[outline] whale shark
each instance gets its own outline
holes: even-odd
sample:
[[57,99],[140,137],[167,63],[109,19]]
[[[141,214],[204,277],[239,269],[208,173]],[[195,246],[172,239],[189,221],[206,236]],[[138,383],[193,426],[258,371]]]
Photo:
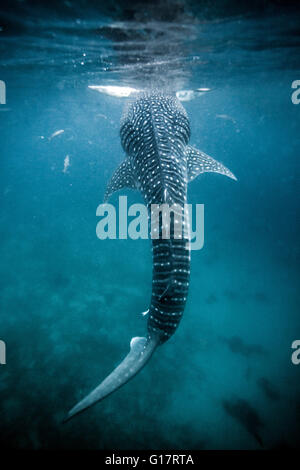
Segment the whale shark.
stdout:
[[[204,172],[220,173],[236,181],[235,175],[224,165],[203,152],[189,145],[190,135],[190,123],[187,113],[175,94],[153,91],[142,93],[130,101],[125,108],[121,120],[120,133],[121,143],[126,155],[125,159],[115,171],[106,189],[104,202],[115,192],[127,188],[140,190],[148,209],[149,219],[153,204],[166,204],[181,208],[187,203],[187,184]],[[103,399],[125,384],[143,368],[158,347],[166,342],[175,333],[183,314],[188,294],[190,271],[190,262],[191,254],[188,222],[180,239],[175,236],[174,229],[170,230],[168,239],[161,236],[164,229],[164,221],[160,217],[158,227],[158,236],[152,238],[153,267],[151,300],[147,312],[147,334],[143,337],[135,337],[131,339],[129,353],[121,363],[90,393],[70,410],[65,419],[65,422]]]

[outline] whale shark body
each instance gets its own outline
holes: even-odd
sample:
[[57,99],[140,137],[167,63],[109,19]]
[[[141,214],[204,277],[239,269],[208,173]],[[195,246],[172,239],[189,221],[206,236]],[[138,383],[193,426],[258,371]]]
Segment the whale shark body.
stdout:
[[[236,180],[234,174],[226,167],[203,152],[189,145],[190,133],[190,124],[186,111],[175,96],[158,92],[148,92],[139,96],[126,107],[121,121],[120,134],[122,146],[126,154],[126,158],[116,170],[107,187],[104,200],[107,200],[112,193],[127,187],[137,189],[141,192],[147,206],[150,218],[152,204],[166,204],[182,208],[187,202],[187,184],[203,172],[216,172]],[[165,342],[175,331],[182,317],[188,293],[190,270],[190,253],[189,228],[187,224],[180,239],[174,236],[174,230],[170,230],[168,239],[162,238],[163,220],[160,218],[157,237],[152,238],[153,264],[152,292],[148,315],[147,336],[133,338],[130,343],[130,352],[116,369],[88,395],[70,410],[66,418],[66,421],[101,400],[119,388],[137,374],[148,361],[157,347]]]

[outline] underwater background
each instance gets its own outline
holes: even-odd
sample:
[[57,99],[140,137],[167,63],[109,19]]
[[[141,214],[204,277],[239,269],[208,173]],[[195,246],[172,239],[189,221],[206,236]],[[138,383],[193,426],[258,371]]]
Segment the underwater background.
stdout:
[[[292,342],[300,338],[299,293],[299,207],[300,105],[292,104],[292,82],[300,78],[300,9],[292,2],[255,1],[251,3],[230,1],[152,1],[152,6],[138,1],[54,1],[48,4],[17,0],[0,4],[0,79],[6,83],[6,104],[0,104],[1,243],[0,248],[0,337],[7,345],[7,365],[0,365],[0,448],[37,449],[217,449],[295,448],[300,442],[300,367],[291,363]],[[127,99],[98,92],[88,86],[128,86],[140,89],[187,90],[183,104],[191,121],[191,143],[226,165],[239,178],[237,182],[216,174],[203,174],[188,186],[189,203],[205,203],[205,243],[202,250],[192,252],[191,281],[187,305],[177,333],[158,350],[140,375],[107,399],[66,424],[61,423],[67,411],[101,381],[128,352],[130,339],[146,333],[146,319],[140,314],[148,308],[151,291],[152,260],[149,240],[99,240],[96,235],[96,207],[101,203],[108,179],[124,157],[119,136],[119,121]],[[129,204],[142,201],[139,193],[126,189]]]

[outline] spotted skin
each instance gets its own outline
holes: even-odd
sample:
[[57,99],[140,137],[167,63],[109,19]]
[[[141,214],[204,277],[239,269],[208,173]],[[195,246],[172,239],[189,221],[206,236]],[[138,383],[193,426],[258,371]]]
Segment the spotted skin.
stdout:
[[[151,204],[176,204],[179,211],[183,209],[184,205],[187,201],[187,187],[188,177],[187,158],[185,150],[190,136],[190,125],[186,112],[178,100],[172,96],[165,96],[161,94],[152,94],[143,96],[130,106],[122,119],[120,132],[122,145],[127,155],[127,161],[136,182],[136,186],[141,192],[148,207],[150,217]],[[187,234],[180,239],[175,239],[172,227],[169,240],[161,238],[163,226],[161,221],[159,227],[159,239],[152,239],[153,263],[152,294],[149,310],[148,323],[149,335],[158,334],[162,343],[175,332],[182,316],[188,293],[190,270],[190,247]]]
[[182,317],[188,293],[190,270],[190,250],[188,218],[185,218],[186,223],[183,227],[181,239],[176,236],[175,226],[177,214],[181,212],[187,200],[187,184],[199,174],[205,172],[218,172],[236,180],[234,175],[223,165],[202,152],[188,145],[190,134],[190,126],[186,112],[176,97],[157,93],[145,93],[128,106],[122,118],[120,132],[122,145],[126,153],[126,158],[116,170],[109,183],[105,195],[105,201],[115,191],[126,187],[140,189],[148,208],[149,220],[152,219],[153,206],[166,204],[175,210],[169,228],[170,234],[168,238],[163,236],[167,225],[163,217],[159,215],[156,233],[152,233],[153,267],[152,292],[148,314],[148,337],[138,337],[131,340],[129,353],[124,359],[99,385],[68,412],[65,421],[69,420],[109,395],[126,383],[141,370],[151,357],[158,345],[166,341],[175,331]]
[[[114,192],[124,187],[135,188],[141,191],[148,208],[150,221],[151,205],[156,204],[161,205],[166,203],[170,206],[176,205],[178,212],[183,214],[183,208],[187,201],[187,184],[200,174],[206,172],[215,172],[236,179],[232,172],[219,162],[188,144],[190,136],[190,123],[186,112],[176,97],[159,93],[145,93],[134,102],[128,105],[123,114],[120,131],[121,143],[127,156],[115,172],[106,190],[105,201]],[[190,250],[188,221],[185,217],[182,240],[174,238],[174,224],[168,240],[162,239],[163,223],[161,219],[158,230],[159,239],[152,239],[153,265],[152,292],[148,320],[148,332],[150,336],[154,334],[159,336],[160,342],[164,342],[173,334],[181,320],[188,294],[190,270]]]

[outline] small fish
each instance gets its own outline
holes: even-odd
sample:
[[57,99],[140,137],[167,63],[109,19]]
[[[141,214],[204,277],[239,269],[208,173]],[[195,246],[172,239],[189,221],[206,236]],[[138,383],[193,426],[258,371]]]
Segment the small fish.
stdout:
[[64,133],[64,129],[59,129],[61,130],[58,130],[52,133],[50,137],[49,136],[49,140],[51,140],[55,137],[63,133]]
[[225,114],[217,114],[216,117],[221,119],[230,121],[234,123],[235,125],[236,121],[230,116]]
[[69,155],[66,155],[66,156],[64,160],[64,167],[62,171],[64,172],[62,173],[66,173],[68,170],[69,165],[70,167],[70,159]]

